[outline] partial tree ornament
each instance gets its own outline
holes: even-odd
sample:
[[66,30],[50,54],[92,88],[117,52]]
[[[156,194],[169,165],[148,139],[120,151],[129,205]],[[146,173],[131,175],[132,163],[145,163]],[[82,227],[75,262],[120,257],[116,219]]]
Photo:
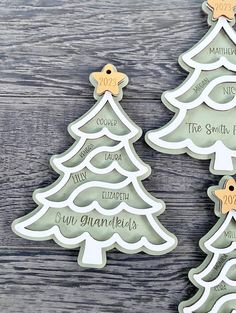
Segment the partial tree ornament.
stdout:
[[203,2],[203,9],[208,15],[208,22],[211,27],[209,31],[202,40],[189,51],[180,56],[179,63],[184,69],[190,73],[182,85],[172,91],[168,91],[163,94],[162,99],[163,103],[175,114],[173,118],[169,123],[158,130],[151,131],[147,133],[146,138],[147,143],[154,149],[163,153],[176,154],[182,154],[187,153],[192,157],[200,160],[211,159],[210,172],[217,175],[232,175],[236,173],[236,33],[232,26],[235,24],[235,17],[230,15],[231,19],[225,16],[225,10],[219,17],[217,11],[223,4],[227,8],[231,2],[231,14],[235,5],[235,1],[213,1]]

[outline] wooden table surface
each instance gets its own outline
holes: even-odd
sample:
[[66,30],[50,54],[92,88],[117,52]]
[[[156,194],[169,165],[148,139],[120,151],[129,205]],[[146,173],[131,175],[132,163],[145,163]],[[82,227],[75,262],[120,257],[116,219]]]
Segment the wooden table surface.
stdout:
[[0,242],[0,313],[68,313],[72,312],[87,313],[177,313],[178,304],[195,293],[196,289],[189,281],[187,275],[190,269],[199,265],[205,257],[198,246],[199,241],[217,221],[213,211],[214,206],[206,193],[208,187],[217,184],[220,178],[209,173],[209,161],[194,160],[186,155],[172,156],[159,153],[148,147],[142,138],[135,146],[140,157],[152,167],[152,174],[144,183],[147,189],[155,196],[164,200],[168,208],[160,218],[161,222],[179,238],[179,245],[174,252],[162,257],[149,256],[145,254],[126,255],[116,251],[108,252],[108,265],[102,270],[83,269],[79,267],[76,261],[78,250],[64,250],[52,241],[44,242],[27,241],[13,234],[10,227],[13,220],[33,210],[36,206],[32,199],[32,192],[37,188],[47,186],[58,177],[49,166],[49,160],[52,155],[64,152],[73,142],[67,131],[68,124],[82,115],[94,104],[93,89],[88,80],[90,73],[111,62],[130,77],[130,84],[125,90],[122,106],[133,120],[146,132],[166,124],[173,115],[160,101],[161,93],[177,86],[188,76],[177,63],[178,56],[193,46],[208,30],[206,14],[201,12],[201,0],[167,0],[163,1],[145,0],[98,0],[3,0],[0,4],[0,141],[1,145]]

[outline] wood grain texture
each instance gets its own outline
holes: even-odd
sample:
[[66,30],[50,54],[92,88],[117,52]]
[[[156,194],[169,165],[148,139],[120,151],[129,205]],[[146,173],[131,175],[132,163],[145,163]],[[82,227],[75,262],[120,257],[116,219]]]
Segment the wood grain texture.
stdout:
[[208,187],[218,183],[219,178],[208,173],[209,162],[194,160],[185,155],[171,156],[158,153],[147,146],[142,138],[135,146],[141,158],[152,167],[153,173],[145,182],[146,188],[155,196],[164,200],[168,210],[159,218],[167,228],[178,236],[179,246],[174,252],[162,257],[155,257],[142,254],[128,256],[116,251],[108,253],[108,266],[101,270],[82,269],[76,264],[77,250],[64,250],[52,242],[34,242],[18,238],[10,229],[11,222],[35,208],[31,193],[37,188],[46,186],[55,180],[57,176],[49,167],[49,158],[64,151],[74,142],[67,132],[67,125],[87,111],[94,102],[92,95],[93,90],[88,81],[89,74],[109,62],[113,63],[130,77],[130,84],[126,90],[122,105],[131,118],[145,131],[163,126],[173,116],[160,101],[161,93],[180,84],[187,75],[177,64],[178,56],[196,43],[208,31],[206,17],[201,11],[201,1],[181,0],[154,1],[150,0],[104,0],[4,0],[0,2],[0,122],[1,163],[0,224],[0,313],[67,313],[71,312],[88,313],[144,313],[177,313],[177,307],[180,302],[194,294],[195,290],[187,278],[188,270],[200,264],[205,257],[198,246],[198,241],[216,223],[212,203],[205,193]]

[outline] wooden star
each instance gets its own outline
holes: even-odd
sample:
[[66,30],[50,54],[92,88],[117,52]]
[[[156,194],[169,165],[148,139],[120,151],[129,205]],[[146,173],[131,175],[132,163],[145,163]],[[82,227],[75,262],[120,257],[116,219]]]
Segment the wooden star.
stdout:
[[236,210],[236,183],[234,179],[233,178],[229,178],[225,183],[223,189],[219,189],[215,191],[215,193],[216,197],[220,200],[220,204],[221,212],[224,214],[226,214],[232,210]]
[[101,72],[95,72],[91,74],[92,78],[97,82],[96,91],[97,94],[100,95],[104,94],[107,91],[111,92],[113,96],[117,96],[120,92],[120,85],[124,80],[124,79],[128,77],[124,74],[119,72],[118,73],[116,67],[111,64],[107,64],[102,70]]
[[223,16],[229,19],[229,20],[233,20],[235,16],[235,14],[234,10],[236,7],[236,0],[208,0],[207,2],[209,7],[213,10],[213,19],[217,20],[218,19],[222,16]]

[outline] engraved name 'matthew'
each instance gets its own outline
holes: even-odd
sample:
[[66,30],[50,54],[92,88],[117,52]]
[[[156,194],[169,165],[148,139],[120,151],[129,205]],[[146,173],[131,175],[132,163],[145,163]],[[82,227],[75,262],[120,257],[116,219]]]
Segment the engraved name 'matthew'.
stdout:
[[219,55],[236,55],[236,49],[234,48],[222,48],[224,47],[218,48],[211,48],[213,47],[209,48],[209,50],[210,54]]

